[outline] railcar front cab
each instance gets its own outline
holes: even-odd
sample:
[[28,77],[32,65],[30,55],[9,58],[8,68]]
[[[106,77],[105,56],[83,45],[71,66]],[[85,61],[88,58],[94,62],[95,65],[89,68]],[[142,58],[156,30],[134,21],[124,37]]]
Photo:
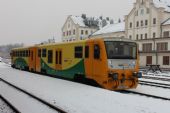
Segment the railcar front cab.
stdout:
[[[104,42],[106,54],[107,60],[108,72],[107,74],[108,78],[107,85],[104,85],[107,89],[116,90],[128,89],[132,88],[136,88],[138,83],[138,78],[140,78],[142,77],[142,73],[138,72],[138,66],[139,68],[138,59],[138,51],[137,44],[131,40],[125,39],[103,38]],[[100,50],[98,46],[94,47],[94,53],[95,57],[99,58],[100,52]]]

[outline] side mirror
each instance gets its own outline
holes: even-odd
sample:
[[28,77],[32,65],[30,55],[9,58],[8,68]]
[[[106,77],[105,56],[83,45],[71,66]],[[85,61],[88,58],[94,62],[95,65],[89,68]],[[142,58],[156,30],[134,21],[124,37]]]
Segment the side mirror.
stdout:
[[100,57],[100,49],[99,45],[95,44],[94,47],[94,59],[99,59]]

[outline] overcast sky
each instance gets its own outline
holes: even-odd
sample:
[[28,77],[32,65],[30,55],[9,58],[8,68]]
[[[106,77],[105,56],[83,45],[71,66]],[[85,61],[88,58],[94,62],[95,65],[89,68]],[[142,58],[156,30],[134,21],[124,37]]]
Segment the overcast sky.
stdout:
[[129,11],[133,8],[133,4],[136,0],[0,0],[0,45],[3,45],[13,43],[23,43],[27,45],[35,44],[40,42],[45,41],[54,36],[56,41],[61,41],[61,29],[68,15],[80,15],[83,13],[87,15],[88,16],[98,16],[102,15],[106,17],[110,17],[116,20],[119,18],[122,18],[129,13]]

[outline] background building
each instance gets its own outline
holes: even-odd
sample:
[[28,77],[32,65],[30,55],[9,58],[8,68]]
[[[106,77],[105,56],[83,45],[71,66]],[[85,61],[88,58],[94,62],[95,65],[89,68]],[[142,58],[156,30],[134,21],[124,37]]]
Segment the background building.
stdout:
[[109,24],[112,24],[113,22],[114,21],[109,19],[111,18],[108,17],[104,19],[102,16],[98,17],[86,17],[85,13],[84,15],[83,13],[82,16],[73,16],[71,15],[67,17],[66,21],[63,26],[62,29],[62,41],[65,42],[78,40],[82,40],[88,38],[90,36],[96,31]]
[[170,68],[170,19],[170,0],[136,0],[136,3],[134,3],[134,6],[130,13],[126,16],[125,17],[125,35],[130,39],[135,40],[139,43],[140,57],[140,65],[142,66],[146,66],[146,64],[158,64],[162,66],[160,67],[166,68]]

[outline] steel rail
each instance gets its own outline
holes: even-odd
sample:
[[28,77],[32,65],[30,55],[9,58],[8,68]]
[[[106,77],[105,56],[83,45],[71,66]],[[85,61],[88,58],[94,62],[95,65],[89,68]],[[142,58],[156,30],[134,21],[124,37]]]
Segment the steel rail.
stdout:
[[1,81],[5,83],[18,90],[28,95],[33,98],[46,105],[51,108],[60,113],[68,113],[62,109],[63,108],[57,107],[42,99],[28,92],[27,91],[20,88],[16,86],[1,78],[0,79]]

